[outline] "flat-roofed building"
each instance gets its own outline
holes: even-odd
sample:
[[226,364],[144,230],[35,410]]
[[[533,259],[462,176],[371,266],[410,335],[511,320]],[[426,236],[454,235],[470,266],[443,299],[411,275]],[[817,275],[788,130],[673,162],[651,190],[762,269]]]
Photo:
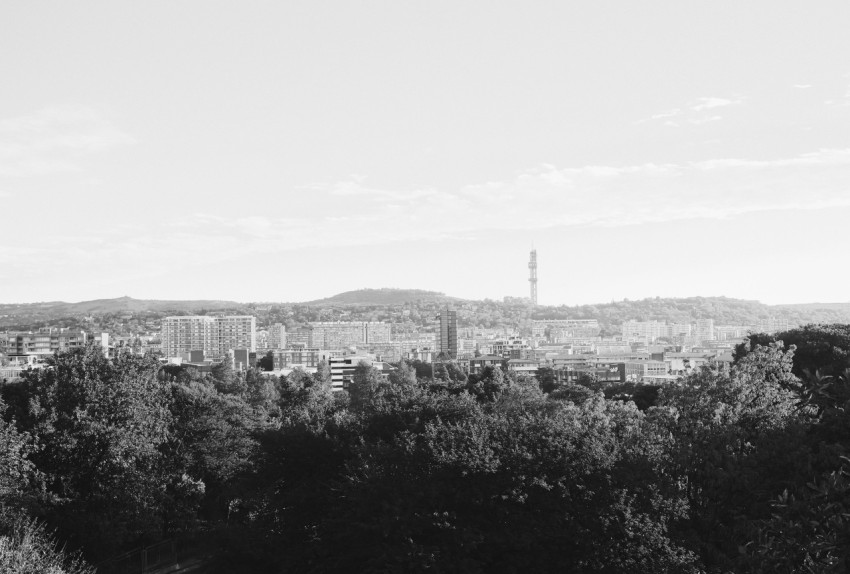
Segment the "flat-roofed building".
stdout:
[[481,374],[486,367],[500,368],[504,360],[501,356],[491,355],[482,355],[482,356],[471,358],[469,361],[469,374]]
[[287,334],[285,325],[281,323],[275,323],[269,327],[266,333],[264,344],[261,348],[270,350],[281,349],[285,349],[287,345]]
[[332,322],[309,322],[310,337],[309,346],[313,348],[328,349],[340,349],[365,345],[370,343],[383,344],[391,342],[391,324],[382,322],[348,321],[336,321]]
[[548,320],[532,320],[532,337],[536,339],[545,339],[551,342],[556,343],[561,342],[566,339],[581,337],[595,337],[600,333],[600,328],[597,319],[552,319]]
[[491,345],[492,354],[500,356],[506,359],[534,359],[534,353],[532,348],[526,339],[516,338],[511,338],[493,341]]
[[299,367],[306,368],[316,368],[324,357],[322,350],[313,348],[314,349],[301,348],[303,349],[289,349],[273,351],[273,366],[275,370]]
[[256,352],[256,319],[252,316],[174,316],[164,318],[162,322],[162,352],[167,357],[177,357],[192,351],[203,351],[206,357],[218,360],[225,358],[229,350],[244,349],[250,352]]
[[639,360],[637,361],[629,361],[625,363],[625,372],[627,381],[643,382],[645,378],[668,374],[668,365],[665,361],[647,360]]
[[699,344],[703,344],[708,341],[715,341],[714,323],[714,319],[699,319],[696,321],[695,334],[696,340]]
[[435,317],[438,322],[436,336],[436,350],[438,358],[453,360],[458,358],[458,341],[457,312],[448,308],[442,309],[439,315]]
[[29,332],[12,332],[0,333],[0,353],[9,357],[20,357],[33,356],[39,358],[45,358],[57,352],[62,352],[86,346],[88,338],[87,333],[83,331],[57,328],[44,328]]
[[366,322],[366,344],[386,344],[392,342],[392,337],[391,324],[384,322]]
[[368,365],[372,364],[371,358],[364,356],[350,355],[331,358],[329,362],[331,373],[331,391],[336,392],[347,390],[353,378],[354,373],[358,365],[362,362]]
[[520,359],[511,359],[507,361],[507,367],[508,371],[531,376],[535,375],[540,366],[536,360]]

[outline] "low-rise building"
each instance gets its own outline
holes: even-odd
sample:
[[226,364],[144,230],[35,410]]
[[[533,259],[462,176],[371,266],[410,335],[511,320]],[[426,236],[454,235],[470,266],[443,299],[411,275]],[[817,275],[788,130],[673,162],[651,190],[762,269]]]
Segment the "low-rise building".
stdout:
[[88,337],[85,331],[56,328],[43,328],[36,331],[24,332],[12,332],[0,333],[0,353],[9,357],[22,357],[33,356],[39,359],[43,359],[56,353],[86,346]]
[[629,361],[625,363],[625,373],[627,381],[644,382],[644,378],[668,374],[668,366],[666,362],[654,360],[644,360],[642,361]]
[[481,374],[486,367],[500,367],[504,359],[500,356],[492,355],[483,355],[478,357],[474,357],[469,360],[469,374],[473,374],[477,375]]

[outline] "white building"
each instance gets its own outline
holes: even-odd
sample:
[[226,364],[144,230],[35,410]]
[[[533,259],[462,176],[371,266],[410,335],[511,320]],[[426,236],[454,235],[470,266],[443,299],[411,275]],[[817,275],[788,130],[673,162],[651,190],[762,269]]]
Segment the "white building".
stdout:
[[203,351],[206,358],[219,359],[226,357],[229,350],[244,349],[250,352],[256,352],[256,319],[252,316],[171,316],[162,320],[162,351],[166,357],[176,357],[192,351]]
[[695,337],[699,345],[707,341],[715,341],[714,323],[714,319],[699,319],[696,322]]

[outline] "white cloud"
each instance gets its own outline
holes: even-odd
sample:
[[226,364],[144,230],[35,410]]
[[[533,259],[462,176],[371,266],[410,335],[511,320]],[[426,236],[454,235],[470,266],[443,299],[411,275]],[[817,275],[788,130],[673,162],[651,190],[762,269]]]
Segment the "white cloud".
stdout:
[[682,111],[680,108],[674,108],[674,109],[659,113],[659,114],[652,115],[649,119],[654,120],[667,118],[674,117],[681,115]]
[[732,100],[724,98],[708,97],[698,98],[697,102],[690,106],[690,109],[697,112],[718,107],[723,107],[740,103],[741,99]]
[[116,146],[134,143],[133,138],[119,130],[94,109],[84,107],[63,106],[45,108],[33,114],[14,118],[0,119],[0,176],[30,176],[65,171],[79,171],[83,169],[81,158]]
[[791,87],[798,89],[807,89],[812,87],[812,85],[810,84],[795,84]]
[[699,125],[721,120],[723,116],[717,115],[706,116],[702,113],[708,110],[740,104],[744,101],[741,97],[733,99],[714,97],[701,97],[689,103],[685,106],[673,108],[653,115],[637,122],[639,124],[660,120],[664,120],[661,124],[670,127],[679,127],[684,124]]
[[[354,196],[369,199],[381,200],[394,199],[400,199],[400,200],[421,198],[435,195],[438,191],[431,189],[393,190],[378,189],[366,187],[362,183],[365,178],[361,177],[356,178],[352,177],[352,181],[348,181],[338,182],[328,188],[331,194],[337,196]],[[327,188],[324,186],[313,186],[313,189],[321,190]]]
[[721,120],[722,116],[716,115],[714,116],[698,118],[692,118],[687,122],[693,125],[700,125],[712,122]]
[[338,194],[339,189],[352,189],[350,182],[314,187],[310,204],[281,214],[229,215],[208,210],[188,215],[177,214],[142,228],[113,224],[70,237],[40,234],[22,259],[20,251],[0,248],[0,263],[12,264],[14,273],[27,273],[25,266],[49,265],[58,274],[97,262],[121,260],[122,270],[178,268],[184,264],[239,262],[248,254],[267,254],[273,266],[276,256],[289,251],[409,242],[428,249],[426,244],[444,238],[465,242],[497,229],[500,233],[522,233],[553,227],[611,228],[699,218],[722,219],[771,210],[787,211],[850,207],[850,149],[826,149],[792,157],[767,159],[721,158],[685,163],[650,163],[620,166],[595,165],[561,168],[548,164],[526,170],[510,180],[486,182],[420,194],[374,187],[366,194]]
[[[188,249],[207,250],[203,237],[211,236],[222,245],[241,245],[253,251],[274,252],[306,248],[378,244],[402,241],[425,241],[440,237],[469,237],[488,230],[530,230],[557,226],[614,227],[696,218],[724,218],[767,210],[790,210],[850,206],[850,149],[826,149],[794,157],[770,159],[721,158],[680,164],[651,163],[625,166],[594,165],[560,169],[548,164],[519,173],[513,180],[467,185],[451,191],[430,190],[422,194],[371,188],[365,191],[346,182],[315,191],[317,202],[325,207],[301,217],[227,217],[202,213],[174,223],[164,234],[181,233],[180,238],[164,240],[169,243],[189,241]],[[339,195],[340,188],[357,192]]]

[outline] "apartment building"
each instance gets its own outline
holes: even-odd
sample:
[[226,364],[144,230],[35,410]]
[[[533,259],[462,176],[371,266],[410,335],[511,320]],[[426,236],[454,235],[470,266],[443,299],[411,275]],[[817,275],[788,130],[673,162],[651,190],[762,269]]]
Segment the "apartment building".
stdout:
[[287,334],[285,325],[279,323],[275,323],[265,332],[265,336],[262,341],[258,340],[258,347],[262,349],[274,350],[277,349],[285,349],[287,345]]
[[383,344],[391,342],[391,324],[382,322],[375,322],[353,321],[349,322],[338,321],[334,322],[309,322],[309,329],[310,335],[309,346],[313,348],[328,349],[340,349],[365,345],[370,343]]
[[698,344],[702,344],[707,341],[715,341],[714,323],[714,319],[698,319],[696,322],[695,337]]
[[436,337],[436,350],[439,358],[456,360],[458,356],[458,341],[457,312],[448,308],[441,310],[439,315],[434,318],[438,321]]
[[55,328],[44,328],[29,332],[12,332],[0,333],[0,353],[9,357],[20,357],[33,356],[40,359],[50,356],[57,352],[61,352],[85,346],[88,339],[87,333],[83,331]]
[[624,341],[631,342],[637,342],[645,344],[650,344],[659,338],[664,337],[669,337],[670,332],[666,323],[655,321],[637,321],[632,320],[622,323],[622,336]]
[[554,319],[550,320],[532,320],[532,337],[536,339],[545,339],[551,342],[556,343],[561,342],[566,339],[580,337],[596,337],[600,331],[598,320],[594,319]]
[[173,316],[162,319],[162,349],[165,357],[177,357],[192,351],[203,351],[205,357],[218,360],[226,357],[229,350],[244,349],[250,352],[256,352],[256,318],[252,316]]
[[534,351],[526,339],[516,338],[510,338],[493,341],[491,345],[492,354],[503,357],[505,359],[534,359]]

